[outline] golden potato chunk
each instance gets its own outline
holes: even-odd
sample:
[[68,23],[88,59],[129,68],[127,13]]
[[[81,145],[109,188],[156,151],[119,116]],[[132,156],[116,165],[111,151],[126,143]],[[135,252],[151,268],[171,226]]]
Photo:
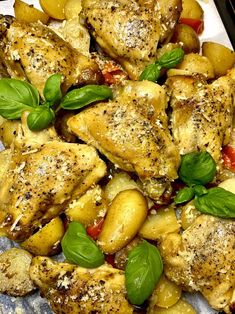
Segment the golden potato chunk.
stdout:
[[66,20],[69,20],[78,17],[82,9],[82,7],[81,0],[67,0],[66,4],[64,9],[65,15]]
[[30,292],[34,289],[34,285],[29,275],[29,269],[31,262],[32,258],[31,254],[24,250],[16,248],[11,249],[4,252],[0,255],[0,292],[5,293],[12,296],[23,296]]
[[221,44],[216,43],[212,42],[204,42],[202,45],[202,55],[208,58],[213,66],[215,75],[217,77],[224,75],[228,72],[227,71],[233,67],[235,63],[235,52]]
[[20,0],[15,0],[14,7],[14,11],[16,19],[29,23],[41,21],[44,25],[45,24],[47,23],[49,19],[49,15],[33,7],[35,6],[31,5],[30,5]]
[[193,307],[187,302],[185,300],[181,299],[176,303],[172,307],[166,308],[155,307],[154,309],[149,309],[147,312],[147,314],[197,314]]
[[61,20],[65,19],[65,5],[67,1],[68,0],[40,0],[40,4],[44,12],[45,12],[51,17],[55,19]]
[[189,18],[198,20],[202,20],[203,19],[203,15],[204,13],[202,8],[199,3],[195,0],[183,0],[182,3],[182,11],[180,17],[181,18]]

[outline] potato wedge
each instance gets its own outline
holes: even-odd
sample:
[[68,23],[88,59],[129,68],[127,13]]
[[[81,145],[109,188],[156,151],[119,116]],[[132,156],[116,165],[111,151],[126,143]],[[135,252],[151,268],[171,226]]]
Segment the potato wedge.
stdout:
[[185,55],[183,61],[175,67],[178,69],[182,70],[187,71],[192,74],[203,74],[207,79],[211,79],[215,77],[214,73],[214,69],[212,64],[208,58],[195,53],[192,53]]
[[153,309],[149,309],[147,310],[147,314],[197,314],[197,312],[195,310],[189,303],[182,299],[181,298],[178,302],[171,307],[167,308],[154,307]]
[[115,197],[118,193],[124,190],[131,189],[140,189],[136,182],[133,180],[131,178],[127,173],[123,172],[118,172],[120,173],[115,174],[113,178],[109,181],[105,188],[104,193],[105,191],[105,196],[108,202],[111,202]]
[[201,212],[198,211],[193,204],[193,200],[186,204],[186,205],[182,207],[181,216],[181,223],[182,227],[184,230],[188,228],[194,221],[197,217],[201,215]]
[[141,228],[139,232],[139,235],[144,238],[151,240],[156,240],[163,235],[169,233],[174,232],[178,232],[180,228],[180,226],[178,222],[177,221],[176,215],[174,210],[173,207],[168,207],[166,208],[157,210],[156,213],[148,215],[148,216]]
[[29,269],[32,259],[32,255],[26,251],[21,249],[15,248],[6,251],[0,254],[0,292],[5,293],[11,296],[24,296],[30,292],[35,289],[35,287],[29,275]]
[[202,20],[203,19],[203,15],[204,13],[202,8],[199,3],[195,0],[183,0],[182,3],[182,11],[180,17],[181,18],[189,18],[198,20]]
[[85,225],[86,226],[93,224],[97,218],[104,217],[107,211],[107,204],[106,200],[104,196],[104,193],[100,186],[96,185],[95,187],[90,189],[77,200],[74,200],[71,204],[70,202],[69,207],[65,212],[70,221],[77,221]]
[[202,55],[208,58],[212,64],[214,69],[215,76],[218,77],[226,74],[228,70],[232,68],[234,66],[235,62],[235,52],[221,44],[216,43],[212,42],[204,42],[202,45]]
[[174,283],[167,279],[163,273],[153,293],[150,298],[149,303],[149,308],[154,308],[155,306],[163,308],[168,308],[172,306],[178,302],[181,296],[182,289]]
[[45,12],[51,17],[55,19],[61,20],[65,19],[65,5],[67,1],[68,0],[39,0],[40,4],[44,12]]
[[103,227],[97,241],[98,244],[104,252],[108,254],[112,254],[120,250],[126,245],[134,238],[145,219],[147,214],[147,202],[145,198],[142,193],[134,189],[130,190],[131,189],[123,191],[116,195],[108,210],[108,213],[105,219]]
[[69,20],[78,17],[82,9],[81,0],[67,0],[67,1],[64,8],[65,16],[66,20]]
[[177,43],[182,43],[182,47],[185,53],[188,54],[192,52],[195,53],[199,53],[200,49],[200,42],[197,34],[194,30],[194,29],[187,25],[181,24],[177,24],[179,25],[176,25],[173,36],[171,40],[172,42]]
[[29,23],[35,22],[39,21],[45,24],[47,23],[49,19],[49,15],[33,7],[35,6],[31,5],[30,5],[20,0],[15,0],[14,7],[14,11],[16,19]]
[[35,255],[50,256],[55,254],[58,253],[58,250],[60,242],[65,232],[64,227],[62,220],[58,217],[54,218],[50,222],[37,232],[28,238],[28,239],[21,243],[21,246],[28,251],[34,254]]

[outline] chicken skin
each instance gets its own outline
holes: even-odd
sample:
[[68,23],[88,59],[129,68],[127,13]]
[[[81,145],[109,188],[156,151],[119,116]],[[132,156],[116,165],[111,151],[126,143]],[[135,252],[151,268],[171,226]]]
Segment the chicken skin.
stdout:
[[60,37],[52,30],[48,27],[40,23],[32,23],[30,24],[12,19],[5,22],[6,18],[2,16],[0,19],[0,25],[5,23],[6,27],[1,27],[0,38],[2,41],[1,45],[4,53],[4,61],[11,78],[26,79],[38,89],[41,95],[47,78],[53,74],[58,73],[62,74],[64,78],[62,86],[65,91],[73,85],[87,84],[100,82],[102,77],[97,64],[86,56],[85,56],[75,49],[67,42]]
[[143,183],[145,190],[149,196],[158,201],[160,197],[166,190],[170,188],[170,182],[177,178],[177,171],[180,160],[179,154],[175,146],[172,142],[168,127],[167,117],[165,110],[167,104],[165,90],[157,84],[148,81],[136,82],[127,81],[124,86],[119,88],[116,92],[114,100],[104,103],[100,103],[84,110],[68,120],[69,129],[81,139],[87,143],[94,146],[110,160],[123,170],[136,172]]
[[55,314],[78,314],[89,314],[96,313],[105,314],[112,313],[129,314],[133,313],[133,307],[127,302],[126,295],[124,273],[122,270],[115,269],[110,266],[104,265],[95,269],[87,269],[74,265],[66,263],[57,263],[46,257],[35,257],[32,262],[30,269],[30,274],[31,278],[40,290],[42,295],[47,298]]
[[184,231],[182,235],[176,234],[170,234],[165,237],[161,244],[161,252],[164,262],[164,267],[165,273],[169,279],[181,286],[187,291],[200,291],[214,309],[221,311],[223,310],[227,313],[232,313],[232,307],[234,310],[235,300],[235,243],[235,221],[222,219],[207,215],[200,215],[193,223],[193,224]]
[[[140,74],[147,65],[154,62],[156,58],[157,47],[159,42],[164,40],[172,31],[179,16],[181,5],[181,0],[176,0],[170,1],[170,7],[167,2],[160,1],[142,0],[138,1],[132,0],[115,0],[109,1],[85,0],[82,2],[83,10],[83,14],[92,33],[98,43],[108,55],[117,60],[124,68],[127,72],[130,78],[135,80],[138,79]],[[163,22],[163,15],[164,17],[168,13],[166,20],[169,25],[167,27]],[[168,28],[168,33],[165,32]]]
[[169,90],[171,106],[173,108],[172,117],[172,129],[174,141],[179,149],[181,154],[185,154],[193,151],[202,150],[207,150],[212,156],[217,163],[220,159],[221,153],[221,147],[228,144],[232,129],[232,123],[234,112],[234,105],[233,101],[235,94],[235,82],[230,75],[221,77],[210,84],[206,84],[205,82],[193,77],[181,76],[177,76],[171,77],[167,80],[166,84]]

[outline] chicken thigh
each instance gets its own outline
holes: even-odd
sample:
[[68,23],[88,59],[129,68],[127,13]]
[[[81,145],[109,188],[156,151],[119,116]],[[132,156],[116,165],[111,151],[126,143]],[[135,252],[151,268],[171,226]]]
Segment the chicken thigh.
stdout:
[[[154,62],[159,41],[163,41],[172,31],[179,16],[181,7],[181,0],[174,0],[169,2],[145,0],[115,0],[109,1],[85,0],[82,2],[83,10],[83,14],[92,33],[98,43],[108,55],[120,62],[129,75],[131,79],[138,79],[140,74],[147,65]],[[163,22],[163,16],[167,18]]]
[[115,269],[110,266],[104,265],[95,269],[87,269],[74,265],[66,263],[57,263],[45,257],[35,257],[32,262],[30,270],[31,278],[39,288],[42,295],[48,299],[55,314],[78,314],[76,313],[84,314],[101,313],[99,314],[118,313],[129,314],[133,313],[133,307],[127,302],[126,295],[124,273],[122,270]]
[[224,310],[228,313],[231,313],[235,303],[235,221],[222,219],[207,215],[201,215],[194,221],[192,225],[185,230],[182,235],[176,234],[170,234],[165,237],[161,244],[161,251],[165,266],[164,269],[168,278],[184,288],[187,291],[200,291],[208,301],[213,308],[221,311]]
[[1,16],[0,19],[0,34],[1,44],[4,54],[4,61],[11,78],[26,79],[31,83],[37,87],[41,95],[46,81],[49,76],[56,73],[60,73],[64,76],[63,89],[66,90],[73,85],[78,85],[82,84],[95,83],[101,81],[101,74],[97,64],[86,56],[85,56],[75,49],[67,42],[60,37],[52,30],[48,27],[40,23],[32,23],[30,24]]
[[170,182],[177,178],[177,171],[180,160],[179,154],[175,146],[172,142],[168,127],[167,117],[165,110],[167,104],[165,90],[157,84],[148,81],[136,82],[127,81],[125,85],[116,91],[116,97],[112,101],[104,103],[100,103],[84,110],[68,120],[68,125],[71,131],[85,142],[94,146],[117,166],[127,171],[132,171],[136,172],[143,183],[145,189],[149,196],[158,201],[160,197],[170,186]]
[[186,76],[176,76],[168,78],[166,83],[171,97],[171,105],[173,109],[171,122],[174,141],[182,155],[193,151],[202,150],[207,150],[212,156],[217,163],[220,159],[221,151],[221,147],[229,143],[232,127],[232,123],[234,112],[235,82],[231,76],[227,76],[221,77],[210,84],[207,84],[194,77]]

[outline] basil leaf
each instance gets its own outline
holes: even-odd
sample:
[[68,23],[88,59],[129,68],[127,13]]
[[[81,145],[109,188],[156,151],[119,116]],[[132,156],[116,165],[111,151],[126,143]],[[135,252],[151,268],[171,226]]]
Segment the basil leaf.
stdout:
[[125,281],[127,292],[128,297],[131,303],[137,305],[141,304],[150,296],[154,289],[156,284],[159,280],[163,270],[163,265],[162,261],[161,256],[157,248],[146,241],[144,241],[129,252],[128,257],[125,273]]
[[219,187],[215,187],[208,190],[207,192],[208,193],[201,196],[196,196],[194,202],[196,209],[197,209],[203,213],[215,216],[222,218],[235,218],[235,194],[232,193],[224,189]]
[[147,66],[141,74],[139,80],[147,80],[151,81],[156,82],[160,75],[161,66],[160,66],[157,64],[149,64],[151,65]]
[[96,101],[100,101],[105,99],[109,99],[113,97],[112,91],[109,87],[105,86],[93,85],[88,85],[79,89],[75,89],[67,93],[62,100],[60,107],[69,110],[79,109],[83,107]]
[[200,185],[197,185],[193,187],[193,188],[195,195],[200,196],[204,195],[208,193],[208,191],[204,186]]
[[36,108],[28,115],[27,120],[27,124],[30,130],[35,131],[39,131],[48,127],[55,117],[54,111],[52,109],[45,106],[39,106]]
[[184,188],[179,191],[174,199],[175,204],[179,204],[192,200],[192,198],[193,198],[195,194],[194,193],[194,189],[191,187],[186,187]]
[[160,64],[161,68],[162,67],[169,69],[174,67],[183,60],[184,56],[184,52],[182,48],[176,48],[171,51],[166,53],[156,61]]
[[79,222],[73,222],[69,224],[68,229],[65,234],[61,242],[63,253],[68,261],[79,265],[86,268],[94,268],[99,266],[104,263],[104,256],[103,254],[96,244],[96,242],[91,239],[86,233],[85,228]]
[[216,173],[216,164],[215,162],[209,153],[205,151],[201,152],[194,152],[187,154],[182,157],[181,164],[179,171],[179,176],[182,181],[189,185],[203,185],[208,183],[213,180],[214,177]]
[[39,94],[35,87],[30,84],[26,82],[15,79],[5,78],[0,80],[0,115],[7,119],[17,119],[21,118],[22,113],[27,110],[31,110],[39,104]]
[[57,102],[62,98],[62,94],[60,84],[61,86],[61,81],[62,75],[60,74],[54,74],[47,79],[43,92],[46,102],[48,102],[51,104],[53,104]]

